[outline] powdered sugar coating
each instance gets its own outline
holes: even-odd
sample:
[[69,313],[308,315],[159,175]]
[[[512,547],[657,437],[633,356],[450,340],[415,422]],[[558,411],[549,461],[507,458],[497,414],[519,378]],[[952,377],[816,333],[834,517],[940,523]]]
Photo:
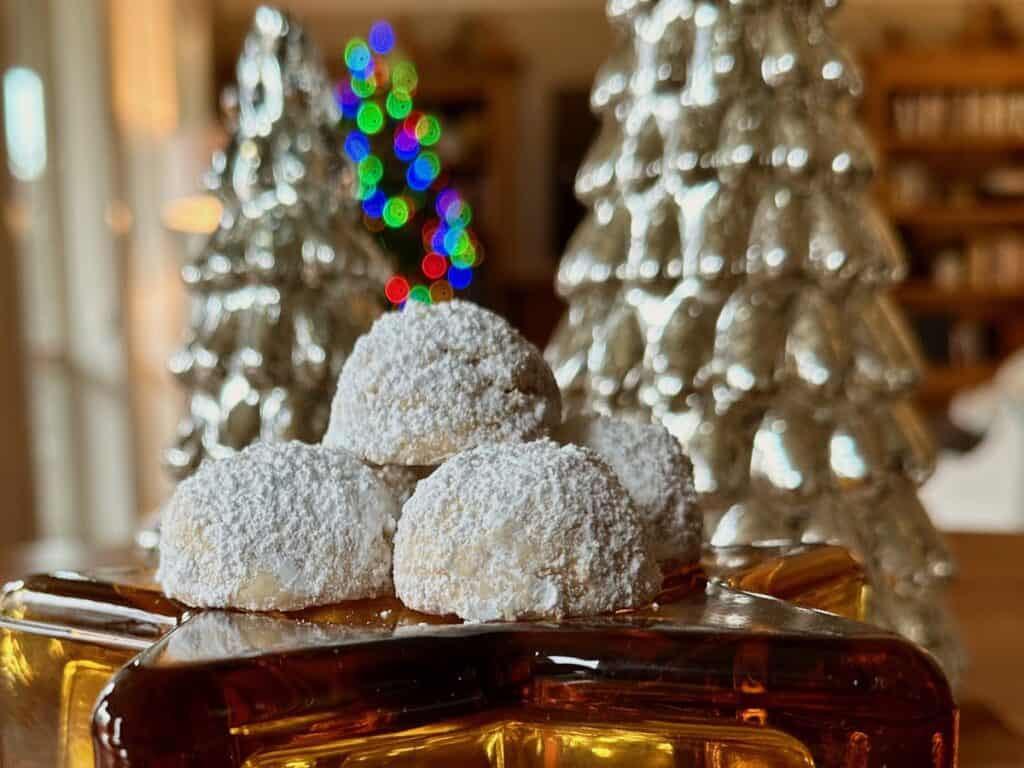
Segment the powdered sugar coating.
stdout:
[[403,505],[413,494],[418,482],[429,475],[436,468],[432,467],[404,466],[391,464],[387,465],[371,465],[369,467],[378,479],[392,491],[399,505]]
[[691,563],[699,559],[702,533],[702,516],[696,502],[692,465],[676,439],[661,425],[627,421],[589,413],[570,418],[555,431],[553,437],[561,443],[585,446],[599,454],[611,467],[632,498],[653,542],[655,554],[659,559],[672,558]]
[[545,435],[560,421],[561,401],[555,380],[539,351],[498,315],[469,302],[458,300],[432,305],[410,302],[404,310],[383,315],[355,345],[341,372],[324,445],[342,447],[375,464],[437,465],[456,453],[487,443],[531,440]]
[[203,463],[194,475],[180,483],[165,508],[160,539],[160,563],[156,578],[167,594],[192,606],[268,610],[294,610],[311,606],[391,594],[391,542],[399,507],[393,495],[357,458],[343,451],[291,442],[271,444],[257,443],[230,457]]
[[418,485],[413,497],[404,505],[395,540],[394,573],[396,593],[408,607],[435,614],[453,613],[470,622],[596,614],[648,602],[659,591],[660,574],[633,503],[608,466],[593,452],[574,446],[561,447],[547,439],[538,442],[485,445],[454,457]]

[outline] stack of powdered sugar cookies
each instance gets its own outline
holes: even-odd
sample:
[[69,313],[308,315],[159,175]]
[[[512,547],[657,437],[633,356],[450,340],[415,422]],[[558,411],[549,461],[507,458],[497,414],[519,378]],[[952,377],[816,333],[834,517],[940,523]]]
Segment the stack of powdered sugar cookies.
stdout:
[[340,375],[328,430],[321,445],[256,444],[229,458],[208,462],[178,487],[164,511],[158,578],[167,594],[193,606],[281,611],[394,594],[413,610],[480,621],[590,615],[648,603],[660,588],[659,560],[696,560],[700,544],[700,516],[694,504],[690,463],[664,428],[587,414],[562,423],[559,390],[541,354],[500,317],[472,303],[458,300],[438,305],[409,304],[403,311],[383,316],[355,346]]

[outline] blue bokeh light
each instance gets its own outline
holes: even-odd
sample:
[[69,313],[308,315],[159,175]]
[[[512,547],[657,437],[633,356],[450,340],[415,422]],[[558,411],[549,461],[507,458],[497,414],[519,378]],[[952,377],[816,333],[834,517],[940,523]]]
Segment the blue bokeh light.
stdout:
[[416,171],[416,164],[411,164],[406,173],[406,182],[410,188],[418,192],[424,192],[430,185],[433,179],[427,179],[418,175]]
[[446,256],[450,254],[445,245],[447,232],[448,232],[447,227],[442,225],[435,231],[431,239],[431,249]]
[[365,213],[372,218],[380,218],[383,214],[384,207],[387,202],[387,196],[382,190],[377,189],[374,194],[365,200],[362,206]]
[[370,143],[368,137],[359,130],[352,130],[345,139],[344,146],[344,150],[351,160],[357,163],[367,157],[370,152]]
[[465,289],[471,284],[473,277],[473,272],[472,268],[461,268],[453,265],[448,270],[447,277],[449,282],[454,289],[459,290]]
[[383,19],[374,23],[371,27],[369,35],[369,43],[372,50],[378,54],[385,55],[391,52],[395,44],[395,34],[392,25]]
[[449,227],[443,238],[445,248],[444,252],[449,255],[456,253],[464,233],[462,227]]

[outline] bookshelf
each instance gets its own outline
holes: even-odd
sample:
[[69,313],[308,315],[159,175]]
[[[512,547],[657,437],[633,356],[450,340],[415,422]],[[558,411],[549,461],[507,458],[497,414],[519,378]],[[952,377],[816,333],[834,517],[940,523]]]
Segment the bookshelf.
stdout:
[[1003,40],[986,42],[976,38],[968,44],[917,49],[893,47],[866,60],[869,86],[864,103],[866,121],[879,151],[877,197],[904,242],[909,260],[909,280],[893,292],[917,331],[931,363],[918,397],[926,409],[943,409],[957,392],[982,384],[993,376],[1001,360],[1024,344],[1024,50]]

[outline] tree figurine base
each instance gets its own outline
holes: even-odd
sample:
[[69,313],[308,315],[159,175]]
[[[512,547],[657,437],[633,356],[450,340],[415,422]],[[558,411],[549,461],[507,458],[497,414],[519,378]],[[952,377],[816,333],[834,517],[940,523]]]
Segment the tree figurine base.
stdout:
[[727,766],[955,766],[958,715],[948,684],[931,657],[899,637],[814,607],[859,616],[865,606],[864,575],[845,551],[832,547],[801,547],[787,552],[750,548],[711,551],[702,568],[667,568],[663,592],[653,605],[612,615],[559,621],[467,625],[410,611],[393,599],[356,602],[285,615],[189,610],[159,594],[147,567],[30,577],[7,586],[0,604],[0,763],[13,766],[390,766]]

